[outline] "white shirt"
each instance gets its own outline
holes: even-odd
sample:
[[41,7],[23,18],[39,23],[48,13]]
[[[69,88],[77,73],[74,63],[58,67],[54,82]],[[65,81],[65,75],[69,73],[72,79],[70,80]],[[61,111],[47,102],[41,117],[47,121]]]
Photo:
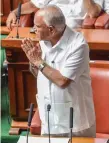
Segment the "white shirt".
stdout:
[[47,105],[49,104],[51,105],[50,116],[50,128],[51,134],[54,134],[69,133],[69,115],[70,107],[73,107],[74,111],[73,121],[73,132],[75,132],[83,130],[90,127],[95,122],[95,118],[93,102],[91,84],[91,80],[89,74],[89,49],[87,44],[83,37],[80,33],[70,30],[71,29],[67,27],[62,37],[55,46],[52,47],[50,42],[48,41],[40,41],[41,48],[43,53],[42,57],[47,63],[47,64],[56,69],[59,70],[62,75],[72,80],[70,84],[64,89],[63,89],[59,87],[49,80],[40,72],[38,72],[37,83],[37,87],[38,91],[37,100],[40,116],[42,123],[42,134],[46,134],[48,133],[47,114]]
[[[31,1],[36,7],[41,8],[42,8],[47,5],[55,5],[59,7],[62,11],[66,19],[66,23],[70,28],[81,27],[83,20],[86,16],[87,14],[84,7],[83,2],[83,0],[31,0]],[[95,2],[102,6],[103,3],[101,2],[104,0],[94,0],[94,2]]]
[[104,11],[109,14],[109,0],[102,0],[103,2],[102,3]]

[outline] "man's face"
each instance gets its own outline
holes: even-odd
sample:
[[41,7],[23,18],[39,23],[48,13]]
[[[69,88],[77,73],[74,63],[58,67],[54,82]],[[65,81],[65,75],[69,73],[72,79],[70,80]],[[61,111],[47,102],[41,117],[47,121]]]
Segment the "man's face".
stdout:
[[34,23],[34,27],[36,35],[38,40],[50,40],[50,39],[52,32],[51,32],[49,27],[44,23],[43,18],[42,16],[35,16]]

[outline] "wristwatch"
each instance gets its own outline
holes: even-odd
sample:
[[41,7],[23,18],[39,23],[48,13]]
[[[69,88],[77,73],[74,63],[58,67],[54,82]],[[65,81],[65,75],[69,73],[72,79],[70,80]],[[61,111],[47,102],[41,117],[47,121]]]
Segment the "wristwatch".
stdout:
[[44,62],[40,64],[38,68],[41,72],[45,67],[47,64]]

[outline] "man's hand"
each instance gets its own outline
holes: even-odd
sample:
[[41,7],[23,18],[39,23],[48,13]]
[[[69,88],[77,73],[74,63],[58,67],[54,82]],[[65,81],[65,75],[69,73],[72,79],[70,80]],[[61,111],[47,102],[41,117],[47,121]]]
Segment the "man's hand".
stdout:
[[7,26],[9,30],[13,30],[11,29],[16,26],[16,18],[17,20],[16,15],[14,12],[11,12],[8,17],[6,23]]
[[39,67],[39,66],[42,62],[43,61],[41,57],[42,53],[40,46],[38,43],[35,45],[34,44],[31,39],[27,38],[29,39],[25,38],[26,39],[22,40],[22,45],[21,46],[27,57],[31,63],[38,67]]
[[100,5],[96,3],[92,0],[83,0],[83,3],[85,8],[87,12],[87,16],[91,17],[89,18],[98,17],[101,12],[102,9]]

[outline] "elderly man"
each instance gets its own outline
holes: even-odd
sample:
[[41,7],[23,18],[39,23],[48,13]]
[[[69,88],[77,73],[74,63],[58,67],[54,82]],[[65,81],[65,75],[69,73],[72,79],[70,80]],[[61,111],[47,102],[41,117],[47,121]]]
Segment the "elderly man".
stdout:
[[54,6],[48,6],[41,9],[35,14],[34,23],[35,30],[36,34],[39,39],[39,44],[35,45],[33,44],[32,40],[28,39],[24,39],[21,46],[24,51],[30,62],[30,68],[35,77],[37,77],[37,86],[38,92],[36,97],[37,99],[38,106],[40,117],[42,123],[41,127],[41,134],[48,134],[47,104],[51,104],[50,117],[50,130],[52,135],[63,136],[69,136],[69,111],[72,106],[74,110],[74,114],[73,121],[74,119],[73,132],[73,136],[88,137],[95,137],[96,131],[95,119],[95,115],[92,95],[91,80],[89,74],[89,50],[88,46],[86,42],[81,34],[72,30],[66,26],[65,22],[65,18],[62,12],[58,7]]
[[[22,5],[22,10],[21,14],[28,14],[33,12],[39,9],[40,8],[44,7],[48,5],[55,5],[59,7],[62,11],[66,19],[66,22],[67,24],[70,28],[81,27],[83,20],[86,16],[87,15],[89,15],[91,17],[95,17],[99,15],[101,11],[103,3],[104,0],[31,0],[31,1],[28,2]],[[12,26],[15,26],[16,22],[16,18],[17,10],[18,9],[14,10],[9,14],[7,21],[7,27],[10,29],[12,29]],[[109,0],[106,0],[104,1],[108,1]]]

